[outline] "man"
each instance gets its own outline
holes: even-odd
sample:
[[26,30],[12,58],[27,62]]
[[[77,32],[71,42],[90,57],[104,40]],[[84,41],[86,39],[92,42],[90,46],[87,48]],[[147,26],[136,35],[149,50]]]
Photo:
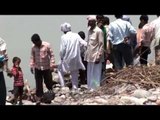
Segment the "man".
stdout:
[[88,41],[87,48],[85,56],[85,61],[87,61],[87,81],[88,89],[94,90],[98,88],[100,86],[100,82],[102,73],[102,63],[104,60],[104,55],[103,57],[104,51],[104,39],[103,32],[96,24],[96,16],[92,15],[91,15],[87,17],[89,27],[88,28],[88,38],[87,43]]
[[[85,60],[84,62],[84,57],[86,49],[86,46],[81,46],[80,48],[82,61],[86,69],[86,70],[81,70],[80,68],[79,72],[80,84],[87,84],[87,62]],[[79,31],[81,32],[78,32],[79,35],[84,41],[86,37],[85,38],[85,33],[83,31]]]
[[[132,47],[132,52],[133,52],[137,44],[136,34],[131,34],[129,37],[129,42]],[[129,16],[125,15],[123,15],[122,19],[126,21],[128,21],[132,26],[132,22]]]
[[113,47],[112,52],[113,50],[113,54],[115,70],[119,70],[123,68],[124,67],[123,60],[125,61],[126,66],[130,66],[133,65],[133,59],[132,50],[130,44],[128,42],[128,37],[132,34],[136,34],[136,30],[134,28],[129,22],[122,20],[122,15],[115,15],[116,18],[118,18],[114,21],[110,23],[109,27],[109,31],[107,40],[111,41],[110,42],[109,41],[107,45],[108,53],[110,53],[110,48],[111,48],[109,43],[112,43]]
[[103,15],[98,15],[96,16],[97,22],[97,26],[103,31],[103,35],[104,41],[103,39],[104,46],[103,44],[104,48],[104,55],[103,53],[104,61],[102,63],[102,72],[101,79],[102,81],[105,77],[106,62],[107,60],[106,50],[107,42],[106,37],[107,39],[107,30],[105,22],[106,22]]
[[154,47],[153,45],[155,52],[155,62],[156,64],[160,64],[160,57],[159,53],[160,45],[160,14],[157,14],[157,17],[159,18],[157,18],[150,23],[151,25],[154,29],[154,34],[153,32],[154,39],[153,37]]
[[36,82],[36,95],[38,98],[37,104],[39,104],[41,99],[43,95],[43,80],[48,90],[52,90],[53,83],[52,78],[52,72],[56,66],[55,65],[55,61],[53,51],[49,43],[41,40],[40,36],[37,34],[33,34],[32,38],[31,36],[31,41],[33,42],[33,46],[31,50],[31,54],[30,63],[31,71],[32,75],[34,73],[35,78]]
[[139,27],[138,25],[139,29],[137,31],[137,45],[135,50],[134,57],[138,53],[140,56],[140,60],[139,60],[141,65],[145,65],[146,66],[148,64],[147,59],[148,59],[148,55],[151,53],[150,46],[152,39],[152,33],[153,29],[152,28],[148,23],[149,18],[148,15],[141,15],[139,19],[140,20]]
[[149,23],[147,24],[145,24],[142,29],[141,44],[140,49],[141,47],[140,54],[140,64],[143,65],[147,66],[148,62],[148,56],[151,52],[150,46],[152,41],[154,37],[154,30],[153,26]]
[[154,28],[155,30],[154,36],[155,40],[154,46],[155,46],[159,45],[160,39],[160,15],[158,13],[157,17],[159,18],[157,18],[150,23]]
[[71,25],[68,23],[63,23],[61,26],[61,30],[64,34],[61,36],[60,51],[61,62],[58,68],[58,72],[62,88],[64,85],[65,87],[64,78],[64,74],[70,72],[71,76],[72,88],[73,91],[76,91],[78,88],[78,79],[79,69],[85,70],[85,67],[82,62],[80,48],[81,45],[86,45],[87,43],[83,40],[82,39],[77,33],[73,33],[71,30]]
[[5,80],[3,72],[3,70],[6,70],[7,73],[8,69],[8,58],[6,45],[5,41],[1,38],[0,39],[0,105],[5,105],[6,101],[6,89]]

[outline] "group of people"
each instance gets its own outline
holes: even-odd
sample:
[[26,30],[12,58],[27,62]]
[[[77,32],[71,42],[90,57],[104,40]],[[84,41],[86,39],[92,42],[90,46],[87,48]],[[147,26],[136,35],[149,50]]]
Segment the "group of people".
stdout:
[[[87,84],[89,90],[93,91],[97,89],[100,85],[101,81],[105,76],[105,69],[107,61],[113,63],[113,67],[115,71],[122,70],[124,66],[128,67],[133,65],[134,58],[137,54],[140,55],[140,64],[147,65],[148,54],[150,54],[150,45],[152,40],[156,41],[155,42],[155,46],[159,45],[160,41],[160,19],[159,17],[155,20],[149,23],[148,22],[148,15],[140,15],[140,21],[139,28],[137,31],[133,26],[131,21],[128,16],[118,14],[114,16],[118,19],[110,23],[109,18],[105,16],[101,15],[91,15],[87,16],[88,23],[88,27],[87,40],[84,31],[77,32],[79,33],[72,32],[70,23],[66,22],[60,25],[61,30],[64,34],[61,36],[60,51],[60,61],[57,66],[55,63],[54,53],[51,47],[51,44],[41,39],[39,34],[36,33],[31,36],[31,41],[33,45],[31,49],[30,66],[31,73],[34,74],[36,86],[37,105],[38,103],[39,105],[43,96],[43,82],[44,82],[48,90],[52,90],[54,83],[52,80],[52,72],[57,69],[60,84],[62,88],[66,86],[65,84],[64,75],[69,72],[71,76],[72,90],[74,91],[78,89],[79,79],[82,84]],[[6,97],[6,88],[3,70],[5,70],[8,76],[14,78],[14,103],[16,104],[19,97],[20,101],[19,104],[22,104],[23,86],[24,88],[23,74],[22,70],[20,66],[21,59],[15,56],[12,60],[13,66],[10,70],[8,67],[8,58],[6,44],[4,40],[0,38],[0,105],[5,105]]]

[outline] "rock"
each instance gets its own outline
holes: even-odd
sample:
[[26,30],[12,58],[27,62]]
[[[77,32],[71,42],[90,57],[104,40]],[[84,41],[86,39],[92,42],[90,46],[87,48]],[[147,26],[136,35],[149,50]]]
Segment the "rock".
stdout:
[[86,85],[82,85],[79,87],[83,90],[87,90],[88,88],[88,86]]
[[30,101],[26,100],[25,100],[21,101],[23,102],[23,105],[34,105],[37,104]]
[[12,104],[8,102],[7,101],[5,105],[12,105]]
[[64,95],[59,96],[63,99],[65,99],[67,97]]
[[160,91],[156,91],[158,90],[154,91],[151,93],[154,95],[159,95],[160,93]]
[[126,90],[127,92],[131,92],[137,89],[134,85],[129,85],[131,84],[127,85]]
[[160,100],[159,98],[156,102],[157,105],[160,105]]
[[82,105],[98,105],[98,103],[85,103]]
[[139,99],[135,97],[129,96],[124,96],[120,98],[122,99],[121,100],[128,104],[135,103],[135,105],[142,105],[148,100],[144,98]]
[[145,98],[149,97],[152,93],[148,91],[141,89],[137,89],[137,91],[136,89],[132,95],[135,97],[140,98]]
[[107,100],[106,100],[102,98],[99,98],[95,99],[92,101],[98,103],[96,104],[107,105],[108,104]]
[[58,74],[57,74],[53,76],[53,81],[58,82],[59,82],[59,78]]
[[57,87],[53,89],[55,93],[59,93],[57,92],[60,91],[60,88],[58,87]]
[[148,97],[148,100],[152,102],[157,102],[155,101],[159,98],[155,95],[151,95],[153,96]]
[[147,91],[152,92],[156,91],[156,89],[154,88],[150,89]]
[[60,94],[65,94],[69,92],[70,92],[70,91],[69,87],[62,87],[60,91],[62,93]]
[[60,97],[54,97],[56,98],[52,101],[54,102],[63,103],[64,100]]

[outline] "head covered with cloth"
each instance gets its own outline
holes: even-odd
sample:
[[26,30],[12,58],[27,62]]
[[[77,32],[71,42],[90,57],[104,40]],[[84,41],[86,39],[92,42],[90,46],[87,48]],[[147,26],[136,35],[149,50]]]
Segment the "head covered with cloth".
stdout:
[[65,33],[71,31],[71,27],[70,23],[64,22],[66,23],[61,24],[61,31]]

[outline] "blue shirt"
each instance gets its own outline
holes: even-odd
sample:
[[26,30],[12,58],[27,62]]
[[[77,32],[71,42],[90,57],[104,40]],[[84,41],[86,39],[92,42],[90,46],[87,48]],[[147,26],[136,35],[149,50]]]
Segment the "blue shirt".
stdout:
[[134,27],[128,22],[121,19],[118,19],[110,23],[109,28],[109,30],[107,40],[110,40],[113,45],[117,45],[123,42],[125,37],[128,37],[132,34],[136,34],[136,31]]

